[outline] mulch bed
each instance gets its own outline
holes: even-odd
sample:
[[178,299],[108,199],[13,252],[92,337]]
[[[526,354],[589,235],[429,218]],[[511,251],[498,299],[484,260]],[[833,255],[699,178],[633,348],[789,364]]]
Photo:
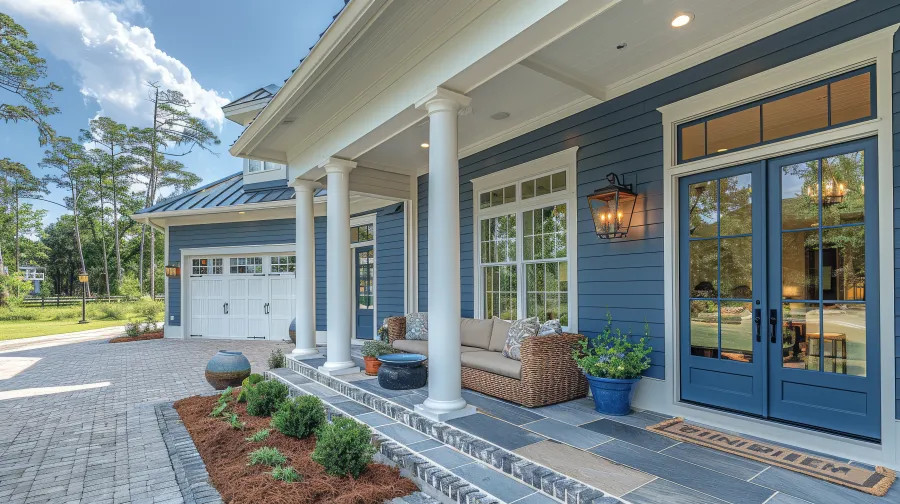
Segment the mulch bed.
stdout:
[[146,333],[138,336],[130,337],[126,336],[116,337],[109,340],[109,343],[121,343],[137,341],[142,341],[160,339],[164,339],[164,333],[161,331],[156,332]]
[[[269,425],[271,418],[250,416],[246,411],[246,404],[234,401],[231,408],[246,425],[244,430],[234,430],[227,421],[209,416],[217,401],[218,396],[195,396],[176,401],[174,405],[197,448],[213,483],[226,504],[303,504],[324,503],[347,504],[381,504],[387,500],[408,495],[419,490],[412,481],[401,476],[398,469],[372,462],[357,480],[350,477],[337,477],[326,474],[323,467],[310,458],[315,446],[315,436],[299,439],[283,435]],[[247,466],[249,453],[263,446],[276,447],[287,459],[287,463],[303,476],[303,481],[295,483],[286,483],[274,480],[269,474],[271,466]],[[270,428],[269,438],[256,444],[244,439],[263,428]]]

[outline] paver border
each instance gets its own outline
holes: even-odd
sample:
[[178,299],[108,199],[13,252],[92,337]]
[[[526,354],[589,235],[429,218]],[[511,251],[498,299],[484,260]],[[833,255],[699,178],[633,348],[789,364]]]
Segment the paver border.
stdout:
[[210,483],[209,476],[204,463],[179,415],[175,409],[173,401],[154,405],[159,428],[168,451],[169,456],[183,500],[187,504],[223,504],[220,494]]

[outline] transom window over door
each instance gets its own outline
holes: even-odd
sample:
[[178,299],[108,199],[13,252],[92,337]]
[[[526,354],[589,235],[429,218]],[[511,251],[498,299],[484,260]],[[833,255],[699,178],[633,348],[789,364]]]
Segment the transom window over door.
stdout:
[[574,216],[569,210],[575,207],[574,174],[574,148],[562,154],[570,155],[571,165],[565,166],[548,158],[546,164],[522,165],[473,181],[476,219],[476,316],[483,318],[497,317],[506,320],[537,317],[542,321],[558,319],[565,328],[574,329],[576,308],[570,304],[575,289],[569,275],[573,272]]

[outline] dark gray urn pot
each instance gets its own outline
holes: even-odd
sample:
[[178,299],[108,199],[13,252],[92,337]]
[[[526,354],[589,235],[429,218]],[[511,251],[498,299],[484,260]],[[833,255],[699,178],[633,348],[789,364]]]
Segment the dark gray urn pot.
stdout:
[[293,319],[289,327],[289,337],[292,343],[296,344],[296,319]]
[[205,372],[207,382],[217,390],[223,390],[229,387],[236,387],[241,385],[242,381],[251,374],[251,366],[249,361],[241,352],[235,351],[220,350],[216,355],[211,358],[207,365]]

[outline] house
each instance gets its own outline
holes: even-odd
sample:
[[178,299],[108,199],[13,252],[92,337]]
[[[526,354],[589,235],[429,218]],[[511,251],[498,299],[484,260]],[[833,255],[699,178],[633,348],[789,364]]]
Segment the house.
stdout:
[[[230,152],[247,160],[242,172],[143,211],[135,216],[165,231],[167,262],[181,262],[182,275],[166,282],[166,337],[283,339],[291,319],[297,317],[297,357],[316,354],[315,343],[328,343],[326,371],[337,375],[352,368],[350,341],[371,339],[385,316],[428,311],[431,355],[430,395],[421,412],[443,420],[470,412],[459,392],[458,317],[559,318],[567,330],[592,336],[603,330],[608,312],[615,326],[641,334],[646,322],[654,352],[635,399],[639,407],[800,446],[898,468],[898,375],[895,276],[895,140],[900,134],[900,81],[894,73],[900,2],[884,0],[581,1],[477,0],[447,2],[350,0],[283,86],[263,88],[225,107],[229,117],[248,126]],[[637,200],[617,208],[589,198],[610,181]]]

